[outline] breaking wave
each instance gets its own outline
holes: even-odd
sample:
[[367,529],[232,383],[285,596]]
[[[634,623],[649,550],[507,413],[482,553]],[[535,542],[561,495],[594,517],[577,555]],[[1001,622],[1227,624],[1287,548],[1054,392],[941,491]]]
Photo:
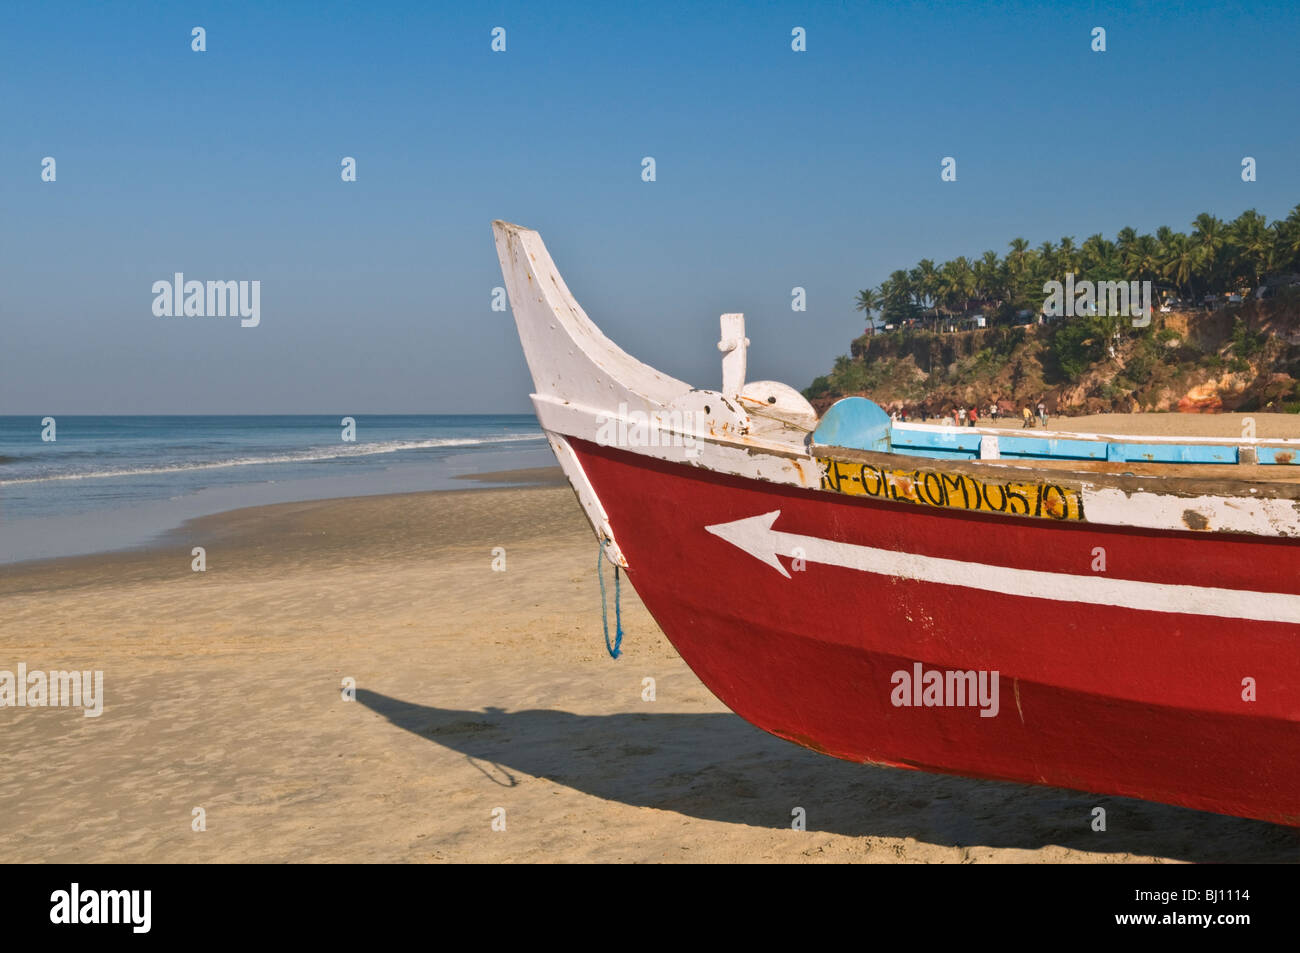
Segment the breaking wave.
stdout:
[[[262,456],[252,456],[210,461],[46,474],[37,476],[0,480],[0,486],[64,480],[75,480],[172,473],[255,465],[303,463],[353,457],[360,457],[414,450],[542,440],[546,439],[541,433],[476,438],[448,438],[411,441],[386,441],[326,448],[322,447]],[[14,458],[0,457],[0,463]]]

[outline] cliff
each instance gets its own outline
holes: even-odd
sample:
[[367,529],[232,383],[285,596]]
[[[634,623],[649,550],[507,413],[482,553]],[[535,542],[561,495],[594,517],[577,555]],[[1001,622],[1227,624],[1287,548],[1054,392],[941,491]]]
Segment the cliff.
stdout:
[[852,342],[849,355],[839,358],[830,374],[817,378],[805,392],[819,412],[844,395],[863,394],[891,411],[943,413],[956,406],[987,408],[995,400],[1008,413],[1044,400],[1052,413],[1069,415],[1114,412],[1212,412],[1265,410],[1300,413],[1300,300],[1248,302],[1219,310],[1155,314],[1149,327],[1137,328],[1106,320],[1081,318],[1050,325],[992,328],[961,332],[899,331],[860,337]]

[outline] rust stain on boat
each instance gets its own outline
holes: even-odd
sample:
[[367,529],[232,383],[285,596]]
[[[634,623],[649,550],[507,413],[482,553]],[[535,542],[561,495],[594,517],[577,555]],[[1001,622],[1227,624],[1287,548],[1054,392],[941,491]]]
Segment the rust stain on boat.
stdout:
[[1184,510],[1182,518],[1183,523],[1189,528],[1195,530],[1205,530],[1208,526],[1208,519],[1203,515],[1193,510]]

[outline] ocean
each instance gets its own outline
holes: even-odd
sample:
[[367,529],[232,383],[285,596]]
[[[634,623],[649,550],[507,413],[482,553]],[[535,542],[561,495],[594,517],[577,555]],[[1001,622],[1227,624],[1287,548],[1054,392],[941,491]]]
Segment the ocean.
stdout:
[[469,487],[456,475],[550,465],[555,461],[533,415],[356,415],[349,435],[342,416],[67,416],[55,416],[52,430],[36,416],[0,416],[0,563],[122,549],[149,543],[187,519],[242,507],[278,502]]

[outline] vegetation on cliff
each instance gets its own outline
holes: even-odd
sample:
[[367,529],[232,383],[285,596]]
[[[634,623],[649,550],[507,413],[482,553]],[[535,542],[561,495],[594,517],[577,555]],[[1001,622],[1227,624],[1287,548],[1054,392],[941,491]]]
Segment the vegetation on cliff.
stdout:
[[831,374],[817,378],[804,393],[820,411],[840,397],[860,393],[887,408],[912,415],[945,413],[956,407],[999,405],[1007,413],[1043,400],[1055,414],[1156,411],[1300,411],[1300,293],[1288,292],[1268,301],[1249,300],[1217,310],[1157,314],[1149,327],[1137,328],[1102,318],[1083,318],[1052,324],[943,333],[913,328],[890,334],[863,335],[852,343],[851,354],[838,359]]
[[[940,265],[926,259],[910,270],[895,271],[879,288],[860,291],[855,307],[871,317],[877,310],[890,329],[882,334],[874,320],[827,375],[816,378],[804,393],[820,410],[843,395],[864,394],[891,410],[914,414],[998,403],[1009,413],[1043,400],[1055,414],[1179,410],[1300,410],[1300,204],[1286,218],[1271,223],[1252,209],[1230,223],[1202,213],[1187,235],[1162,226],[1153,237],[1125,227],[1112,242],[1094,234],[1077,247],[1069,237],[1031,249],[1025,239],[1015,238],[1003,259],[991,251],[972,261],[963,257]],[[1144,328],[1119,315],[1092,315],[1039,324],[1049,281],[1062,281],[1069,272],[1079,281],[1152,281],[1156,288],[1154,304],[1166,304]]]
[[1300,271],[1300,208],[1298,204],[1286,218],[1270,222],[1252,208],[1229,223],[1203,212],[1193,220],[1189,234],[1163,226],[1150,236],[1126,226],[1111,242],[1098,232],[1077,245],[1072,237],[1062,237],[1059,243],[1046,242],[1033,249],[1025,238],[1012,239],[1005,257],[988,250],[976,259],[964,256],[939,264],[926,258],[911,269],[895,270],[879,287],[859,291],[854,306],[870,318],[879,311],[882,323],[898,326],[913,322],[939,327],[948,319],[979,309],[991,323],[1011,323],[1019,310],[1039,311],[1044,300],[1043,283],[1063,280],[1068,272],[1083,281],[1150,281],[1168,296],[1191,302],[1257,287],[1265,276]]

